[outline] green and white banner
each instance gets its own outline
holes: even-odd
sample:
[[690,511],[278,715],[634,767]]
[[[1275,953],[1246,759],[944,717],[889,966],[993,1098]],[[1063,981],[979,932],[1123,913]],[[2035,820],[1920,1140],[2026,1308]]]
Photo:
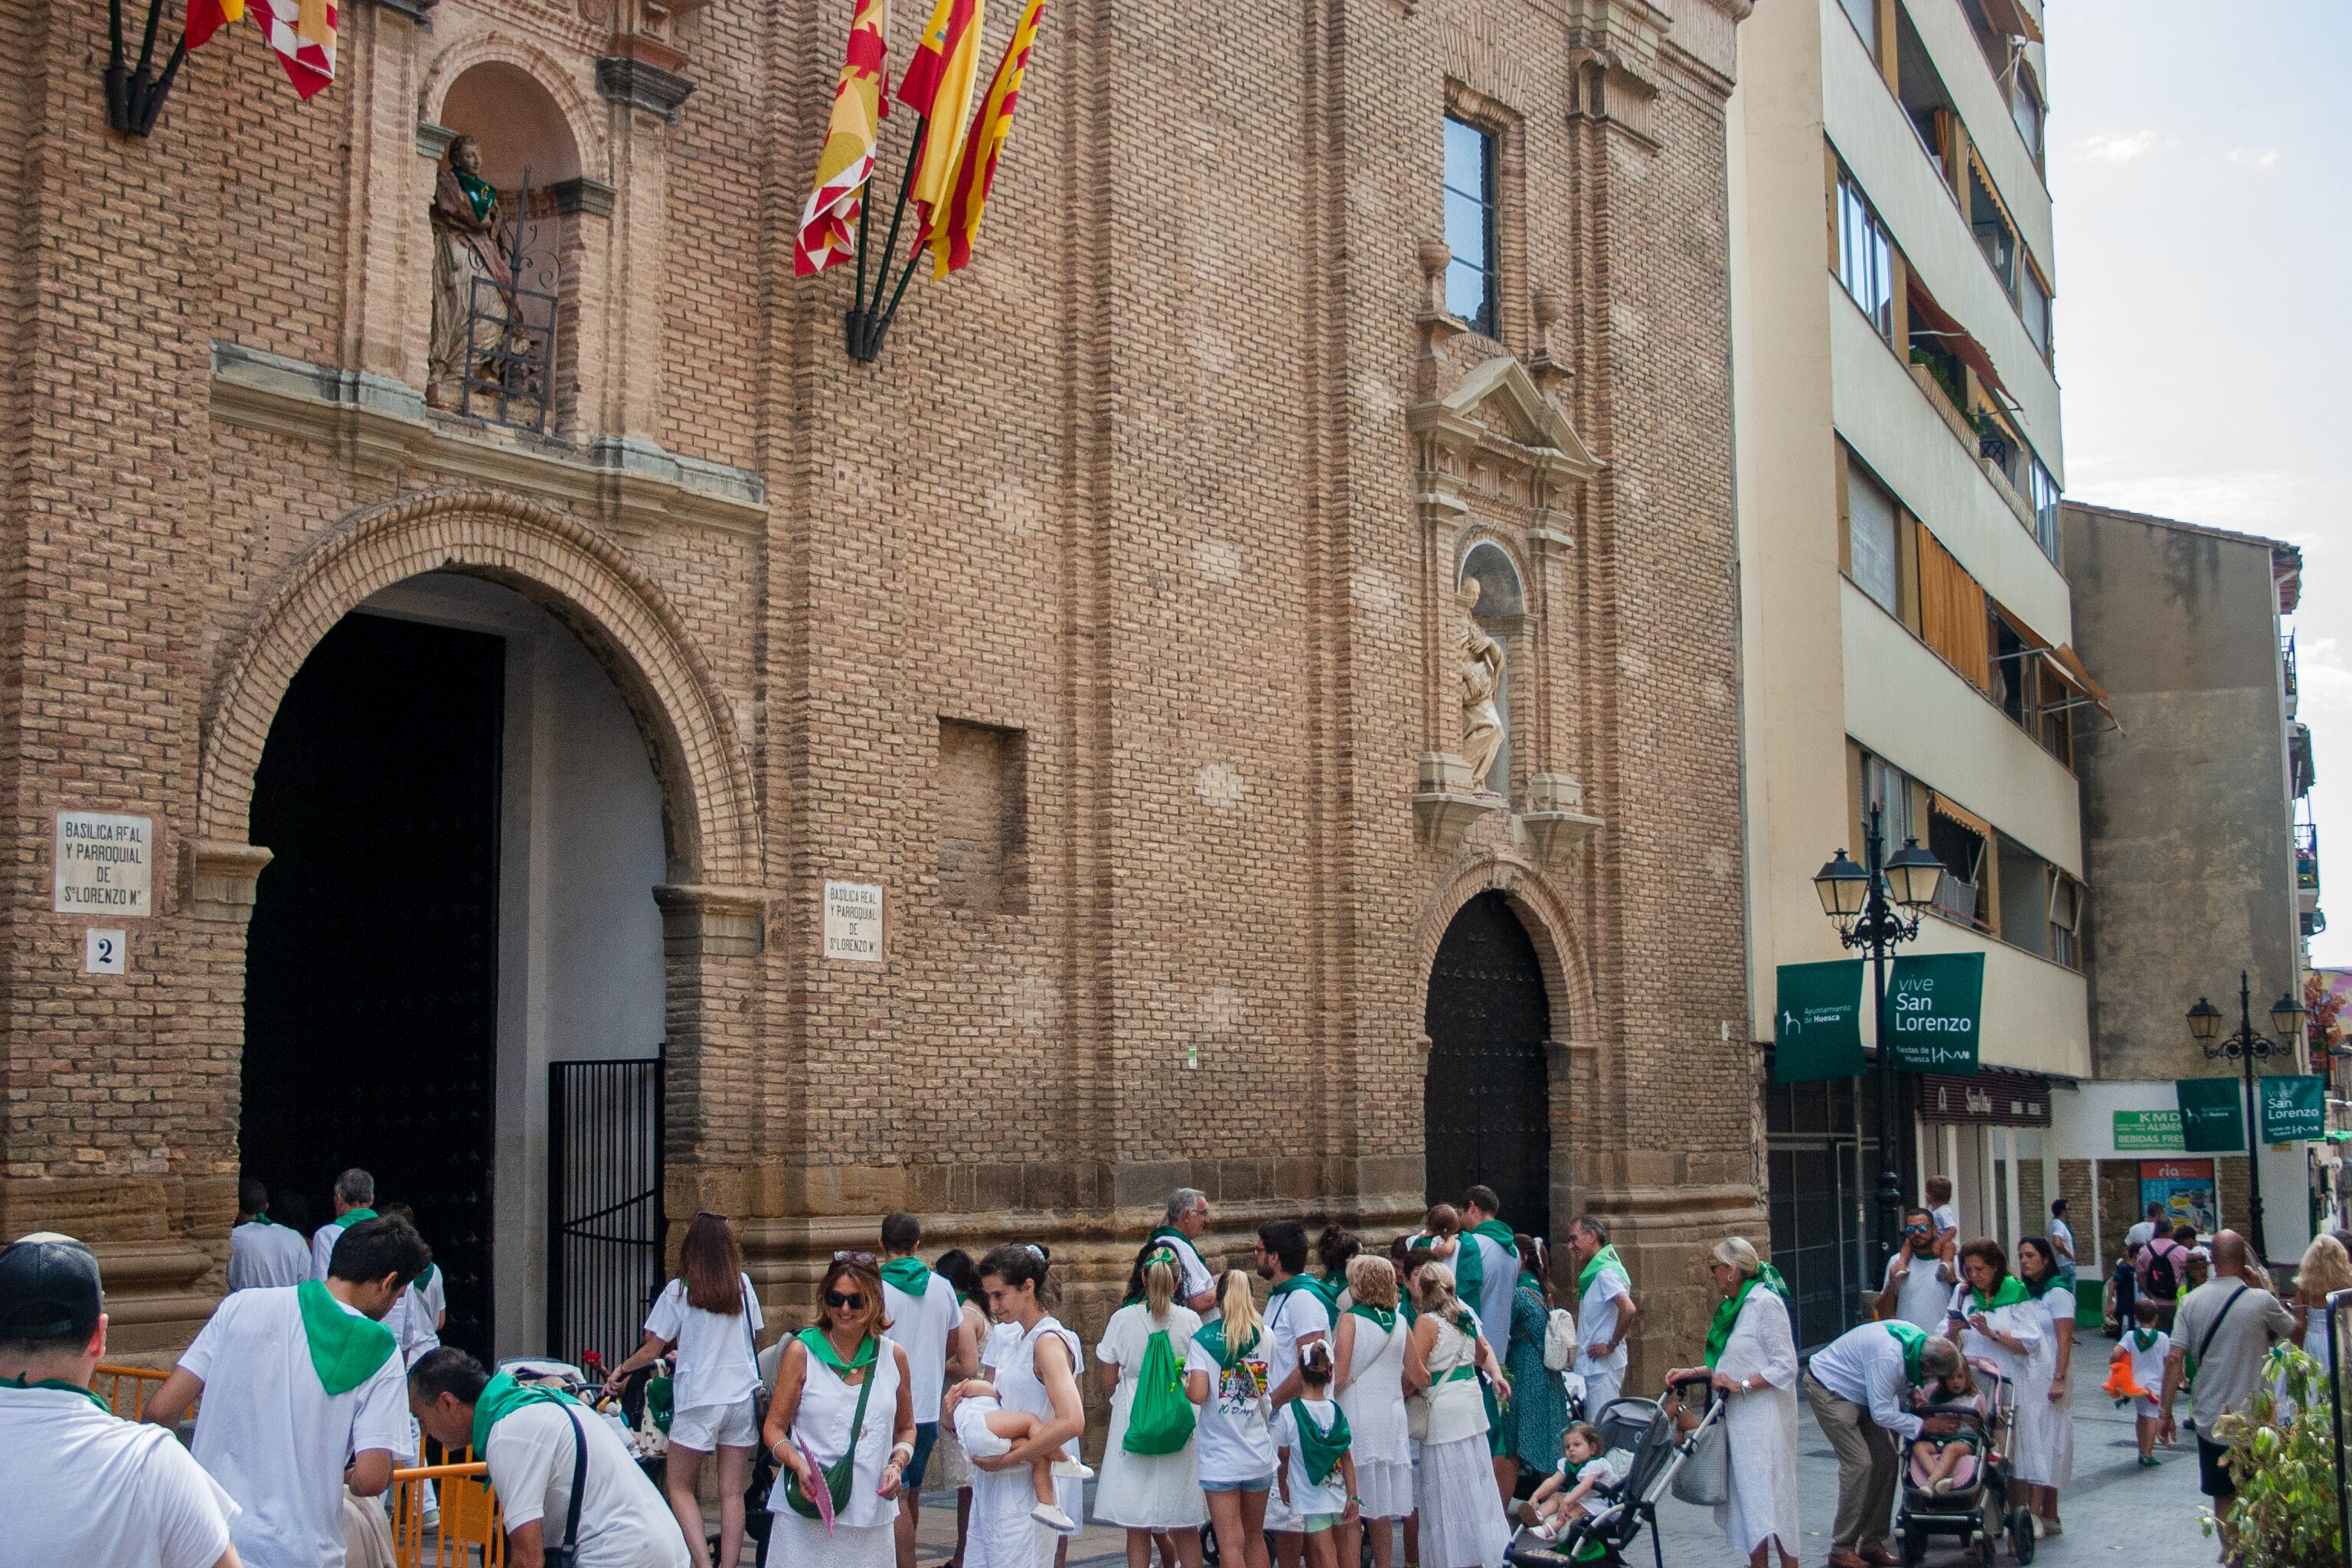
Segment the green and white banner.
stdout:
[[1906,956],[1895,960],[1891,968],[1883,1044],[1895,1066],[1909,1071],[1967,1075],[1979,1068],[1984,956],[1981,952]]
[[2326,1131],[2326,1080],[2323,1076],[2265,1076],[2256,1079],[2261,1142],[2274,1143],[2323,1140]]
[[1778,966],[1773,1081],[1793,1083],[1860,1076],[1866,1068],[1859,1024],[1864,969],[1860,959]]
[[2234,1078],[2210,1078],[2176,1080],[2185,1152],[2195,1153],[2236,1152],[2245,1149],[2245,1131],[2240,1080]]

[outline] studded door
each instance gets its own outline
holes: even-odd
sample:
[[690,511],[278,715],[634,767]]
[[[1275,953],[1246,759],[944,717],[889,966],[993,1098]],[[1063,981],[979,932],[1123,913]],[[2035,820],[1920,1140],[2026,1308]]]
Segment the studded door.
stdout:
[[1458,1204],[1468,1185],[1492,1186],[1503,1204],[1503,1217],[1517,1230],[1549,1235],[1550,1131],[1549,1076],[1544,1046],[1551,1032],[1545,983],[1532,942],[1501,892],[1486,892],[1468,902],[1447,929],[1433,966],[1424,1025],[1433,1044],[1423,1091],[1428,1201]]

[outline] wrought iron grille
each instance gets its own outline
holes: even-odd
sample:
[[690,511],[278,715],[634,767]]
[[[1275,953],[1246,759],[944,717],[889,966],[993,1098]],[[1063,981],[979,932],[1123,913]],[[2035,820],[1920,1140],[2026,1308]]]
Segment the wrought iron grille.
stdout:
[[590,1349],[602,1352],[608,1366],[635,1343],[646,1310],[664,1281],[662,1251],[663,1076],[659,1059],[550,1062],[549,1066],[549,1272],[547,1352],[575,1363]]
[[560,302],[558,263],[551,261],[526,274],[526,261],[538,238],[539,224],[530,217],[532,190],[528,168],[501,243],[509,284],[478,277],[472,279],[467,324],[467,350],[460,379],[460,412],[468,416],[545,435],[554,403],[554,353]]

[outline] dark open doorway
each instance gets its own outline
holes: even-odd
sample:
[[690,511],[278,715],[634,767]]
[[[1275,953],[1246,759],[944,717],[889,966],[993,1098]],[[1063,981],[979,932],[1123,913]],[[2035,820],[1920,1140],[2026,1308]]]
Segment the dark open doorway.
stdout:
[[406,1200],[447,1277],[447,1342],[487,1357],[491,1347],[493,1092],[498,1041],[499,854],[504,642],[500,637],[356,613],[329,631],[289,685],[254,782],[251,840],[272,850],[249,929],[240,1148],[246,1173],[323,1206],[337,1171],[356,1164],[374,1173],[379,1198]]
[[1546,1043],[1551,1032],[1542,969],[1531,940],[1502,893],[1489,891],[1467,902],[1448,927],[1433,965],[1424,1024],[1433,1045],[1424,1088],[1427,1192],[1430,1202],[1459,1203],[1467,1186],[1481,1183],[1496,1190],[1507,1222],[1528,1234],[1550,1235],[1550,1121]]

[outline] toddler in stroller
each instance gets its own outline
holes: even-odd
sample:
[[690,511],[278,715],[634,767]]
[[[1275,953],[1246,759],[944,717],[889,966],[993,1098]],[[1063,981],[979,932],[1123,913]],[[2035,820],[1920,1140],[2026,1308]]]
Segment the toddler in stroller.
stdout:
[[1930,1415],[1946,1415],[1967,1411],[1978,1417],[1947,1436],[1921,1436],[1911,1447],[1909,1485],[1931,1494],[1944,1495],[1971,1486],[1982,1443],[1982,1419],[1986,1413],[1985,1403],[1974,1383],[1968,1362],[1963,1360],[1950,1379],[1932,1380],[1927,1395]]
[[[1525,1531],[1507,1551],[1507,1562],[1528,1568],[1558,1568],[1564,1564],[1599,1564],[1602,1568],[1620,1568],[1645,1524],[1649,1527],[1658,1568],[1665,1568],[1656,1529],[1656,1507],[1703,1436],[1724,1418],[1722,1403],[1715,1399],[1687,1429],[1664,1402],[1642,1398],[1619,1398],[1572,1428],[1562,1443],[1567,1457],[1560,1472],[1546,1481],[1526,1519],[1538,1527]],[[1559,1521],[1557,1537],[1544,1528],[1545,1511]],[[1685,1381],[1704,1384],[1707,1373]]]
[[1990,1360],[1972,1359],[1963,1363],[1962,1375],[1974,1392],[1963,1394],[1957,1384],[1938,1388],[1926,1413],[1957,1417],[1962,1426],[1958,1436],[1916,1442],[1904,1468],[1902,1495],[1896,1519],[1903,1564],[1914,1568],[1924,1560],[1931,1536],[1946,1536],[1964,1548],[1974,1547],[1979,1563],[1990,1567],[2005,1538],[2019,1564],[2032,1563],[2037,1543],[2029,1511],[2021,1502],[2011,1510],[2008,1455],[2014,1414],[2014,1388]]

